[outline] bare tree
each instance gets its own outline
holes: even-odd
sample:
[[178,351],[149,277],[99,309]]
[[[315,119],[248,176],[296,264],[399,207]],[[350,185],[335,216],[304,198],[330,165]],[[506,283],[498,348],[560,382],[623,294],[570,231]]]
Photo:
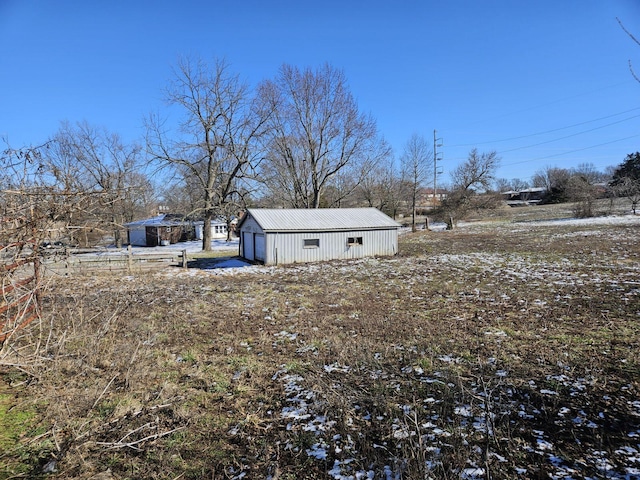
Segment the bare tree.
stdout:
[[47,165],[51,175],[63,190],[91,193],[91,197],[94,201],[90,212],[85,210],[83,218],[79,218],[77,212],[75,222],[86,222],[84,227],[110,230],[118,248],[122,245],[123,224],[134,220],[136,216],[146,212],[152,188],[150,183],[143,171],[141,148],[134,144],[130,145],[124,144],[118,135],[82,122],[74,126],[64,123],[53,139],[52,146],[46,153]]
[[570,201],[575,202],[573,208],[575,216],[581,218],[591,217],[594,215],[593,208],[594,201],[597,197],[597,189],[591,181],[588,176],[579,174],[573,174],[567,182],[566,191],[567,196]]
[[612,188],[616,196],[628,198],[631,203],[631,207],[634,215],[636,215],[638,206],[640,203],[640,181],[631,177],[624,177],[619,179],[619,181],[614,184]]
[[433,153],[426,139],[417,134],[413,134],[406,144],[401,159],[402,177],[409,187],[410,200],[412,216],[412,231],[416,232],[416,214],[417,198],[418,192],[428,178],[429,174],[433,169]]
[[619,197],[627,197],[631,202],[634,215],[636,214],[637,205],[640,203],[640,151],[626,156],[624,161],[613,170],[610,185],[613,189],[614,193]]
[[295,208],[319,208],[324,191],[338,174],[350,176],[352,189],[359,185],[368,168],[380,154],[380,145],[373,119],[359,112],[356,102],[349,91],[343,72],[327,65],[315,71],[308,69],[302,71],[295,67],[284,65],[275,81],[265,81],[261,87],[261,97],[265,109],[274,111],[269,123],[268,153],[260,174],[270,192],[278,192],[282,202]]
[[167,102],[181,111],[182,116],[178,123],[178,131],[170,135],[165,129],[165,123],[156,116],[151,116],[147,122],[147,149],[152,159],[160,165],[185,175],[193,183],[192,188],[202,193],[202,200],[190,214],[201,214],[204,220],[203,250],[211,250],[211,230],[209,226],[214,216],[225,213],[229,203],[239,191],[238,182],[249,174],[260,159],[259,141],[270,113],[265,109],[261,109],[251,96],[247,85],[230,73],[226,62],[218,60],[211,68],[203,61],[182,60],[178,64],[173,81],[167,91]]
[[494,183],[494,190],[497,192],[501,193],[509,191],[515,190],[512,185],[511,181],[505,178],[498,178]]
[[479,153],[475,147],[470,152],[466,161],[458,166],[452,173],[452,179],[453,189],[469,191],[489,190],[494,179],[495,172],[498,167],[500,159],[495,151],[487,153]]
[[527,181],[519,178],[513,178],[511,181],[511,185],[513,189],[513,190],[518,191],[530,188],[531,184]]
[[569,180],[571,177],[571,172],[567,169],[548,166],[535,173],[532,179],[534,187],[544,188],[546,191],[545,198],[545,202],[552,203],[558,203],[566,201],[568,199],[567,192],[567,187]]
[[597,170],[594,164],[589,162],[580,163],[577,167],[571,169],[571,175],[579,175],[585,178],[589,183],[593,184],[603,182],[605,182],[609,177],[607,173]]
[[[40,146],[16,149],[9,147],[0,152],[0,296],[0,364],[12,351],[11,346],[18,338],[22,330],[36,323],[40,316],[40,294],[45,285],[42,269],[42,244],[54,231],[65,231],[73,211],[84,210],[90,201],[86,192],[64,187],[59,183],[59,177],[54,176],[43,153],[52,147],[53,141]],[[35,356],[38,342],[28,345]]]
[[9,348],[19,331],[38,319],[40,314],[40,293],[42,285],[38,247],[52,223],[46,187],[40,180],[40,148],[32,148],[15,150],[8,147],[0,153],[0,245],[0,365],[10,352]]
[[[436,214],[447,223],[449,228],[453,228],[454,221],[465,216],[474,205],[474,200],[480,191],[489,191],[492,184],[495,180],[495,173],[498,167],[500,159],[495,151],[480,154],[475,147],[470,152],[466,161],[458,166],[452,173],[452,189]],[[491,201],[485,203],[485,208],[496,206],[498,204],[492,197]]]
[[399,191],[401,182],[400,173],[397,169],[390,149],[388,154],[379,160],[366,174],[362,179],[358,187],[357,194],[358,201],[365,204],[369,207],[374,207],[394,217],[399,207],[401,195]]
[[196,212],[201,208],[204,198],[204,192],[198,187],[199,183],[197,179],[187,169],[180,169],[180,174],[175,178],[165,181],[161,188],[159,193],[162,200],[162,204],[172,212],[181,212],[183,213]]
[[501,192],[514,191],[518,191],[526,189],[530,187],[529,183],[525,180],[518,178],[508,179],[500,178],[495,180],[494,186],[494,190],[499,193]]

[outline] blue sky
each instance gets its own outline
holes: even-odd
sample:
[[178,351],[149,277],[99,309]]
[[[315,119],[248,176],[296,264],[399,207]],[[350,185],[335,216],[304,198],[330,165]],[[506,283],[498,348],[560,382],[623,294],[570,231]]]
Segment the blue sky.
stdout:
[[627,154],[640,150],[640,85],[630,73],[627,61],[631,60],[640,74],[640,48],[620,29],[616,16],[640,39],[640,0],[540,0],[528,2],[514,0],[312,1],[295,0],[138,1],[0,0],[0,133],[14,147],[38,144],[54,134],[63,120],[82,121],[117,132],[128,141],[142,141],[144,115],[165,110],[162,91],[172,76],[171,70],[180,55],[226,59],[234,71],[252,85],[275,76],[282,63],[313,68],[326,62],[343,70],[361,110],[371,113],[398,158],[407,140],[415,132],[432,141],[434,129],[443,142],[442,183],[474,146],[481,151],[497,150],[502,160],[498,177],[528,179],[544,166],[572,167],[590,162],[600,169],[621,163]]

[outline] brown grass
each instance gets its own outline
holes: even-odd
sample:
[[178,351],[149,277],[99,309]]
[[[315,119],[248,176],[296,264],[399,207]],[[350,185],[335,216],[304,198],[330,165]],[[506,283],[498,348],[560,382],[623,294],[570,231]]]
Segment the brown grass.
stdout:
[[[88,478],[98,473],[115,478],[257,478],[330,478],[337,467],[345,475],[368,472],[385,479],[385,468],[405,478],[457,478],[484,472],[479,478],[544,478],[572,468],[577,476],[623,475],[636,464],[630,458],[640,430],[638,383],[640,225],[573,225],[561,222],[545,226],[502,220],[446,232],[409,234],[402,239],[400,257],[272,268],[233,276],[171,269],[123,278],[115,275],[57,279],[46,295],[46,321],[23,338],[11,360],[29,373],[3,368],[3,390],[14,396],[14,409],[36,412],[14,446],[0,455],[0,478],[38,478],[47,464],[52,478]],[[29,357],[29,347],[41,337],[38,358]],[[324,460],[312,457],[313,448],[327,451]]]

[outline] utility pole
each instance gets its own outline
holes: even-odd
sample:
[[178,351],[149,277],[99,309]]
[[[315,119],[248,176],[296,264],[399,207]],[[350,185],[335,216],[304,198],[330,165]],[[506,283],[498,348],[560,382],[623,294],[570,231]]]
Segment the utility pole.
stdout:
[[434,168],[433,185],[433,191],[432,210],[436,209],[437,185],[438,165],[438,161],[441,161],[443,159],[438,157],[437,148],[443,146],[442,142],[442,138],[437,138],[437,133],[434,129],[434,139],[433,156],[434,154],[433,161]]

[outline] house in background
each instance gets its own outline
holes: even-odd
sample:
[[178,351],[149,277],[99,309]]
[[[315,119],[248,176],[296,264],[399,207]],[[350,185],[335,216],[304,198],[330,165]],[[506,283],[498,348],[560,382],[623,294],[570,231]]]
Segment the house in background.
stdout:
[[[211,239],[227,239],[227,225],[226,220],[219,218],[214,218],[211,222]],[[195,238],[202,241],[204,232],[204,221],[197,221],[193,223],[195,230]]]
[[546,188],[540,187],[536,187],[532,188],[529,188],[517,191],[512,191],[502,192],[501,195],[503,199],[509,206],[514,207],[536,205],[542,202],[547,192]]
[[[151,218],[136,221],[125,224],[128,235],[128,244],[135,246],[152,246],[167,245],[190,240],[203,240],[204,221],[195,221],[187,220],[183,215],[163,213]],[[212,239],[227,239],[227,223],[225,219],[217,218],[211,221]],[[237,222],[237,218],[231,221],[232,235]]]
[[132,222],[126,224],[128,239],[128,244],[135,246],[154,246],[167,245],[194,239],[193,227],[191,222],[184,220],[183,215],[167,214],[161,214],[151,218]]
[[248,209],[237,225],[240,239],[240,255],[250,261],[260,262],[269,265],[359,258],[371,256],[390,256],[398,253],[398,230],[401,226],[385,214],[374,208],[336,209]]
[[420,189],[417,193],[416,204],[417,208],[423,212],[427,212],[433,210],[439,206],[447,197],[448,191],[442,188],[438,188],[435,190],[436,194],[434,196],[434,190],[431,186],[430,188],[424,188]]

